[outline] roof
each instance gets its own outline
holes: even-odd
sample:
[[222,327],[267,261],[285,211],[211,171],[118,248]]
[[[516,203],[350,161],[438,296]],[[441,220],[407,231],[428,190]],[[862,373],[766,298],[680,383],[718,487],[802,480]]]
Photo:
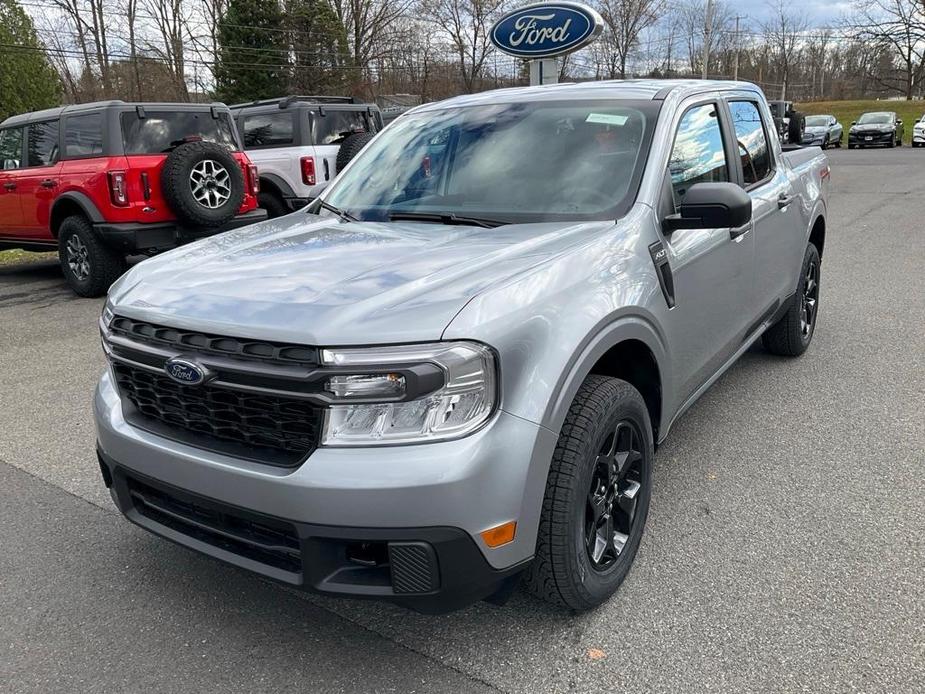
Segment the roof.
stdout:
[[597,99],[664,100],[669,94],[682,97],[692,94],[721,90],[739,90],[760,91],[759,87],[751,83],[722,80],[686,80],[632,79],[583,82],[500,89],[455,97],[421,107],[415,111],[427,110],[432,107],[465,106],[504,102]]
[[15,126],[57,118],[66,114],[81,113],[109,108],[119,108],[132,109],[139,105],[150,110],[172,110],[183,111],[203,109],[208,109],[212,107],[227,108],[223,103],[199,103],[141,102],[127,102],[120,100],[109,100],[69,105],[11,116],[2,122],[0,126]]

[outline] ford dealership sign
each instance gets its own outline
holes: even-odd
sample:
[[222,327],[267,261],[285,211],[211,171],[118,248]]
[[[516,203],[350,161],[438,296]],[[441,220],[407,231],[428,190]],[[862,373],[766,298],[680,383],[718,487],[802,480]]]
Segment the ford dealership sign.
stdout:
[[580,4],[569,2],[552,3],[532,5],[510,12],[499,20],[492,29],[491,38],[494,45],[504,52],[519,57],[539,59],[548,58],[577,50],[593,41],[603,30],[603,20],[595,10]]

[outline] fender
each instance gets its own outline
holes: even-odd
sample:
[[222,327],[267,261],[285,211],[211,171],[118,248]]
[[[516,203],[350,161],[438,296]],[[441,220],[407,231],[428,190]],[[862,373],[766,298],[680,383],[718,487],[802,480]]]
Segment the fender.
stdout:
[[54,235],[57,236],[57,229],[63,219],[62,213],[63,209],[72,203],[77,205],[88,219],[94,224],[103,223],[105,219],[99,210],[88,196],[78,191],[67,191],[58,196],[52,207],[50,217],[50,226]]
[[291,198],[298,197],[289,184],[279,175],[272,173],[260,173],[259,177],[262,181],[266,181],[270,184],[278,189],[284,198]]
[[[609,350],[623,341],[635,340],[645,344],[654,356],[658,369],[662,394],[672,392],[670,385],[671,372],[668,366],[670,362],[664,336],[652,321],[638,314],[609,318],[599,324],[597,331],[585,339],[556,385],[556,396],[549,401],[541,424],[558,435],[573,400],[580,386],[598,360]],[[660,441],[664,439],[675,403],[662,400],[660,421],[654,423],[658,428]]]

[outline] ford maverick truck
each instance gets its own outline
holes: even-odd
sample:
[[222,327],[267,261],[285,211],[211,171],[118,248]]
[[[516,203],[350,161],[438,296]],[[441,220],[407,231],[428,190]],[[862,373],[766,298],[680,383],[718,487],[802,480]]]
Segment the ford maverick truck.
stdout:
[[293,586],[329,595],[383,599],[426,612],[448,611],[484,599],[500,602],[521,582],[539,597],[574,610],[590,609],[608,599],[621,584],[637,554],[652,496],[655,450],[678,418],[755,342],[775,354],[796,357],[808,349],[817,325],[830,172],[826,157],[817,146],[783,152],[766,99],[752,83],[698,81],[613,81],[491,91],[418,107],[400,116],[364,148],[319,197],[299,212],[201,240],[142,262],[114,283],[99,322],[108,365],[94,396],[100,468],[117,506],[134,523],[168,540]]

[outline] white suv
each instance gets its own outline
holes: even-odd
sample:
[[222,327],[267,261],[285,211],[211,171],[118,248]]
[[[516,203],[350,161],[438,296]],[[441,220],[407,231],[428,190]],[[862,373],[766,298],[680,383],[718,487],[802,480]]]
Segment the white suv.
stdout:
[[377,105],[357,102],[351,97],[309,96],[291,96],[236,105],[231,107],[248,156],[258,166],[260,182],[259,204],[273,218],[302,207],[319,195],[342,167],[359,152],[382,126],[382,117]]
[[914,124],[912,143],[912,147],[921,147],[925,146],[925,115],[923,115],[921,119]]

